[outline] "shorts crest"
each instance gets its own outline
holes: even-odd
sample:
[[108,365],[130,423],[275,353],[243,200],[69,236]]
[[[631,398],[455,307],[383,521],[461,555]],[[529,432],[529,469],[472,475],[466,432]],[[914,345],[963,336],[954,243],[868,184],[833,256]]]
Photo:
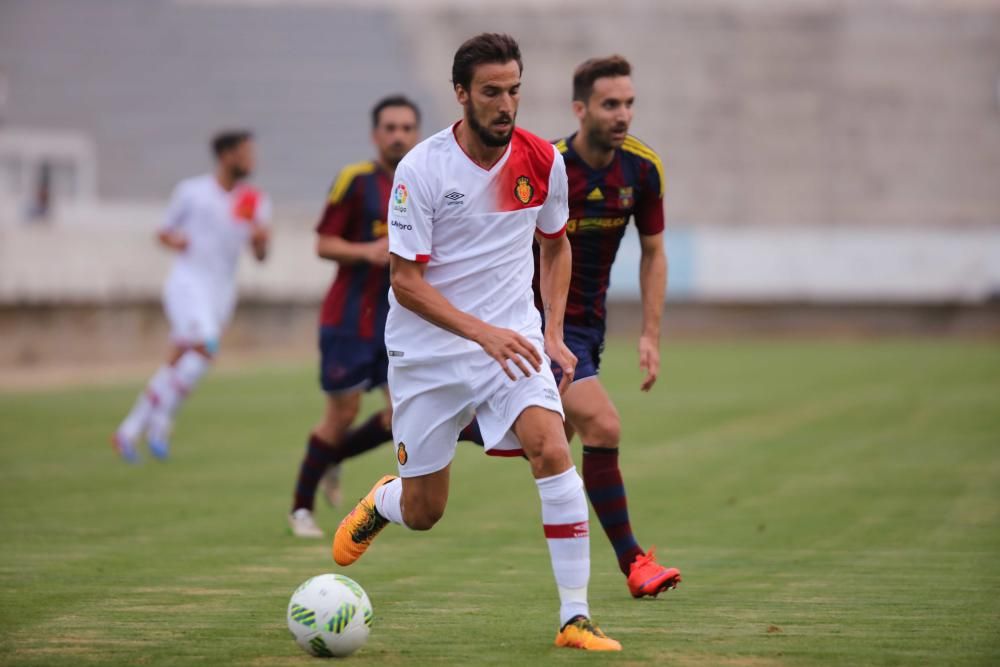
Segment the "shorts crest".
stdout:
[[397,459],[400,465],[404,465],[407,463],[408,457],[405,444],[402,442],[400,442],[397,447]]

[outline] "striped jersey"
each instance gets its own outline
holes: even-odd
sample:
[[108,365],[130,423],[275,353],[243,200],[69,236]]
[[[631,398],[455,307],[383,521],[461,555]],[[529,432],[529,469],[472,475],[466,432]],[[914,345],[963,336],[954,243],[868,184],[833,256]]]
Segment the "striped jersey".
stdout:
[[[569,218],[566,229],[572,248],[572,274],[564,322],[569,325],[604,329],[606,322],[606,297],[610,282],[611,269],[630,218],[634,218],[638,233],[645,235],[655,235],[664,231],[664,213],[663,209],[664,177],[661,160],[654,151],[630,134],[607,167],[593,170],[571,146],[576,133],[555,143],[565,162],[568,181]],[[536,297],[538,292],[536,275]]]
[[[341,237],[348,241],[358,243],[372,242],[387,235],[385,216],[393,177],[373,160],[346,166],[336,178],[329,192],[325,208],[316,230],[319,235]],[[342,333],[367,339],[382,338],[388,309],[389,268],[360,262],[353,264],[340,264],[334,281],[328,291],[321,308],[320,326],[333,327]]]

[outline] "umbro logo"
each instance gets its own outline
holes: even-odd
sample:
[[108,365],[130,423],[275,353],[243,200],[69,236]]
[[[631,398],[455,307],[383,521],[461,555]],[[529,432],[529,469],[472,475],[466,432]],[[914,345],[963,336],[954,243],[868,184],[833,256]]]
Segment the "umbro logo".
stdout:
[[464,194],[456,191],[453,191],[445,195],[445,198],[454,201],[461,199],[465,196]]

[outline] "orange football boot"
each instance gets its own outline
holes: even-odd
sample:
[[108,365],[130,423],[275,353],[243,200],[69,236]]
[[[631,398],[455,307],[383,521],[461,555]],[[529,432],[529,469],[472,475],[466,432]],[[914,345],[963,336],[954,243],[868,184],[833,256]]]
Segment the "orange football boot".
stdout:
[[376,511],[375,502],[375,493],[378,488],[396,479],[394,475],[386,475],[381,478],[340,523],[334,537],[332,548],[333,559],[341,566],[346,566],[355,562],[367,549],[375,537],[389,522]]
[[566,623],[560,630],[555,639],[555,646],[560,647],[565,647],[596,651],[621,651],[622,647],[619,642],[606,636],[590,619],[582,615],[578,615]]
[[676,588],[681,581],[680,571],[676,568],[667,568],[659,564],[655,558],[655,548],[651,548],[648,553],[639,556],[632,562],[627,580],[628,586],[633,597],[638,598],[645,596],[656,597],[659,593],[671,588]]

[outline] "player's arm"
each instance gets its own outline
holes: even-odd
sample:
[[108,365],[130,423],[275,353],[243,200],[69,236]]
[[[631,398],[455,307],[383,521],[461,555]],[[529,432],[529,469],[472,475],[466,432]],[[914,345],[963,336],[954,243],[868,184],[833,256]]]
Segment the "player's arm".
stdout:
[[667,272],[667,259],[664,249],[663,232],[651,235],[640,235],[641,253],[639,273],[642,308],[642,331],[639,342],[640,368],[645,371],[646,376],[641,386],[642,391],[649,391],[656,381],[659,372],[660,358],[659,350],[660,330],[666,288]]
[[250,237],[250,243],[252,252],[255,258],[258,262],[262,262],[266,260],[268,253],[270,242],[270,225],[272,214],[272,205],[269,197],[262,195],[252,222],[252,227]]
[[184,252],[188,246],[188,237],[183,231],[183,226],[188,214],[189,202],[183,182],[173,190],[161,227],[157,231],[157,240],[163,247],[176,252]]
[[316,244],[316,253],[321,258],[344,264],[369,263],[384,267],[389,261],[387,236],[371,242],[353,242],[337,236],[318,234]]
[[388,238],[384,237],[372,242],[357,242],[346,240],[345,235],[361,214],[358,198],[359,198],[357,177],[352,175],[349,170],[345,170],[338,177],[331,188],[322,217],[316,229],[317,235],[315,251],[318,257],[342,264],[370,263],[379,266],[385,266],[388,262]]
[[568,182],[564,162],[560,153],[553,148],[554,157],[549,180],[549,194],[539,211],[535,236],[539,244],[539,287],[545,321],[545,350],[554,363],[562,370],[559,392],[565,391],[573,381],[577,359],[564,343],[563,328],[566,304],[572,272],[572,252],[570,242],[566,235],[566,222],[569,216],[568,205]]
[[395,298],[401,306],[410,310],[429,322],[454,334],[475,342],[500,364],[511,379],[517,379],[507,362],[515,364],[526,377],[531,374],[526,360],[537,373],[541,368],[542,359],[533,345],[526,339],[515,331],[490,325],[455,307],[436,289],[424,279],[426,262],[405,259],[394,253],[390,255],[390,280]]
[[570,241],[564,232],[555,237],[537,234],[539,246],[539,284],[545,324],[545,348],[550,357],[559,365],[563,372],[559,387],[561,393],[572,383],[575,372],[576,358],[564,343],[563,334],[564,317],[572,269],[572,254]]
[[252,231],[250,240],[251,244],[251,248],[255,258],[259,262],[265,261],[267,257],[270,241],[270,231],[266,226],[260,225],[255,225]]
[[660,367],[660,326],[662,317],[667,277],[667,260],[664,248],[663,232],[665,224],[663,203],[664,179],[662,164],[655,154],[650,151],[645,178],[636,201],[635,215],[636,225],[640,235],[641,253],[639,274],[642,308],[642,330],[638,345],[640,369],[644,371],[645,377],[641,385],[641,391],[649,391],[656,382]]

